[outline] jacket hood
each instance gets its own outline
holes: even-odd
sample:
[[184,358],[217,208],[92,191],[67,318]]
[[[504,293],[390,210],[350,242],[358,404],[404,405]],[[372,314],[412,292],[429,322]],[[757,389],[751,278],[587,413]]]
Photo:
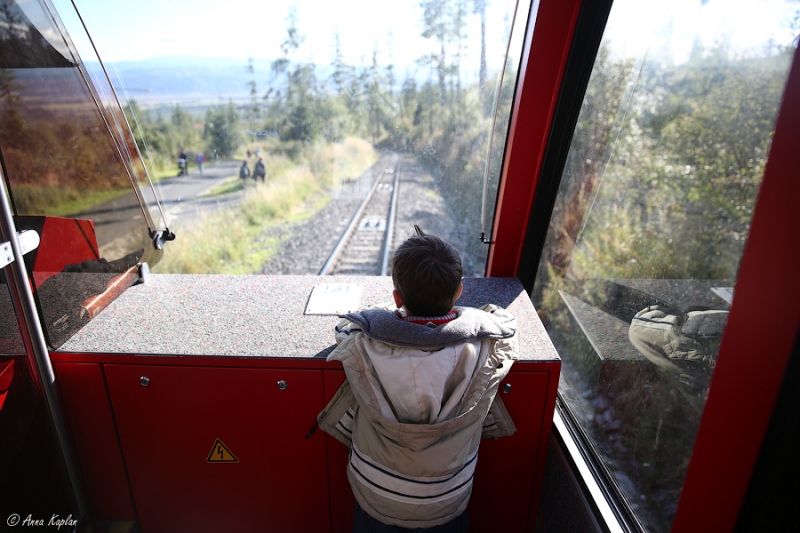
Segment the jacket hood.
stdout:
[[516,330],[516,321],[513,317],[495,316],[477,309],[460,307],[456,307],[457,318],[434,328],[405,321],[396,316],[394,312],[383,309],[364,310],[359,313],[353,313],[341,316],[360,326],[363,333],[369,338],[393,345],[421,348],[452,345],[458,343],[479,341],[487,338],[502,339],[514,337]]

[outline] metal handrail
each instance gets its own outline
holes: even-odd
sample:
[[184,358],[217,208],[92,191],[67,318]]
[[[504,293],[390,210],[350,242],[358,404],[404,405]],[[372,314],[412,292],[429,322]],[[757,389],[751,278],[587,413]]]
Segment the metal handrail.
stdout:
[[59,460],[63,468],[73,506],[79,516],[88,518],[86,503],[56,390],[55,377],[39,316],[35,304],[29,277],[26,269],[13,218],[9,196],[5,186],[5,178],[0,168],[0,240],[8,241],[12,250],[14,261],[4,268],[11,299],[20,324],[20,331],[25,345],[31,373],[40,395],[45,403],[49,420],[58,446]]

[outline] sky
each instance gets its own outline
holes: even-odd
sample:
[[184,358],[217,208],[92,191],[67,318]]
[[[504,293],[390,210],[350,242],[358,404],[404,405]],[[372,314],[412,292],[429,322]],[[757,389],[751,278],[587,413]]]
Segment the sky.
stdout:
[[[437,49],[436,40],[422,38],[422,10],[418,0],[222,0],[138,0],[134,3],[114,0],[74,0],[99,50],[101,58],[109,63],[179,56],[232,58],[244,65],[252,57],[257,68],[266,70],[268,62],[281,56],[280,45],[286,36],[287,16],[292,8],[296,8],[298,30],[306,39],[294,60],[330,65],[334,47],[334,36],[338,32],[345,61],[354,65],[369,64],[374,48],[378,50],[379,64],[396,64],[398,79],[418,68],[416,61]],[[612,41],[614,53],[636,56],[656,51],[678,63],[686,60],[696,41],[706,47],[725,40],[736,52],[760,51],[771,37],[778,44],[788,44],[799,30],[790,28],[792,19],[800,12],[800,0],[615,0],[606,31],[606,39]],[[487,53],[490,72],[503,65],[510,22],[517,0],[487,0]],[[466,22],[462,67],[466,83],[476,80],[480,62],[480,18],[470,8]],[[52,0],[84,60],[91,59],[90,47],[72,6],[72,0]],[[521,42],[528,5],[522,0],[521,13],[515,31],[515,41]],[[21,6],[39,4],[38,0],[18,0]]]
[[728,42],[733,50],[740,53],[755,51],[761,52],[765,43],[772,37],[778,44],[788,45],[798,33],[799,29],[792,30],[790,26],[794,16],[800,12],[800,0],[672,0],[668,1],[615,0],[606,30],[606,37],[611,41],[613,50],[621,55],[640,56],[645,52],[668,51],[674,62],[679,63],[687,60],[696,41],[708,49],[718,42]]
[[[381,64],[414,65],[417,59],[430,53],[436,42],[421,37],[422,10],[417,0],[347,0],[323,1],[271,0],[267,2],[248,0],[138,0],[134,3],[105,0],[75,0],[104,61],[115,62],[170,56],[226,57],[241,59],[272,60],[281,57],[280,44],[286,38],[287,16],[293,5],[297,10],[297,27],[305,40],[296,60],[328,64],[333,54],[334,36],[338,32],[346,62],[357,65],[371,61],[372,51],[377,46]],[[489,0],[487,16],[487,52],[491,64],[501,65],[505,50],[505,39],[515,4],[514,0]],[[478,68],[480,63],[480,18],[469,9],[466,30],[470,37],[465,41],[465,63]],[[72,10],[70,0],[53,0],[79,49],[85,48],[85,41],[70,25],[69,17],[63,14]]]
[[[390,50],[395,64],[408,64],[430,52],[435,42],[420,36],[422,12],[418,0],[313,0],[309,1],[287,0],[254,1],[250,0],[138,0],[134,3],[109,0],[74,0],[105,60],[119,61],[178,55],[273,59],[280,56],[280,44],[286,36],[286,18],[291,8],[296,5],[298,27],[305,40],[299,59],[323,64],[330,61],[335,31],[339,33],[346,60],[354,65],[369,59],[376,44],[385,62]],[[759,45],[772,35],[779,41],[789,38],[788,22],[800,7],[799,0],[616,0],[608,29],[611,35],[624,30],[628,46],[637,48],[659,46],[659,41],[670,39],[676,61],[685,58],[697,37],[707,46],[726,36],[735,46],[745,48]],[[514,0],[488,0],[487,27],[487,44],[501,64],[510,15],[514,9]],[[469,36],[466,53],[470,64],[479,64],[480,44],[479,16],[470,13],[466,30]],[[71,11],[71,0],[54,0],[60,13]]]

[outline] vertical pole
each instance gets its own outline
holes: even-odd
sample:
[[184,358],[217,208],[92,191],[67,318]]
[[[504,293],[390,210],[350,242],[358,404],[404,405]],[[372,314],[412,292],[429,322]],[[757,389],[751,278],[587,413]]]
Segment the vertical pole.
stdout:
[[70,495],[72,506],[80,518],[87,517],[87,508],[64,422],[56,391],[54,371],[49,356],[42,328],[36,308],[29,279],[17,238],[4,176],[0,169],[0,238],[10,242],[14,259],[5,269],[9,292],[20,322],[20,327],[29,361],[32,360],[31,371],[34,375],[34,381],[39,384],[39,392],[45,403],[51,428],[58,446],[59,460],[63,469]]

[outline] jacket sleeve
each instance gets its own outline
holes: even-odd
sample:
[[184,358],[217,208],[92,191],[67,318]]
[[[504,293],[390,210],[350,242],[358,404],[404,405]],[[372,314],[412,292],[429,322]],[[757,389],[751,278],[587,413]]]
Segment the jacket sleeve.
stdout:
[[[482,439],[494,439],[513,435],[516,431],[516,427],[499,394],[495,394],[493,401],[482,427]],[[496,341],[494,349],[502,351],[512,364],[518,357],[518,340],[516,336]],[[515,317],[505,309],[492,304],[486,304],[479,309],[495,316],[498,320],[512,324],[516,328]]]
[[516,428],[501,398],[496,395],[482,426],[482,439],[494,439],[512,435],[516,432]]
[[344,444],[349,447],[352,441],[352,436],[353,422],[358,406],[351,388],[349,382],[345,381],[328,404],[317,417],[317,423],[320,429],[329,434]]
[[336,344],[338,345],[340,344],[351,335],[350,329],[351,321],[345,318],[342,318],[335,327],[334,331]]

